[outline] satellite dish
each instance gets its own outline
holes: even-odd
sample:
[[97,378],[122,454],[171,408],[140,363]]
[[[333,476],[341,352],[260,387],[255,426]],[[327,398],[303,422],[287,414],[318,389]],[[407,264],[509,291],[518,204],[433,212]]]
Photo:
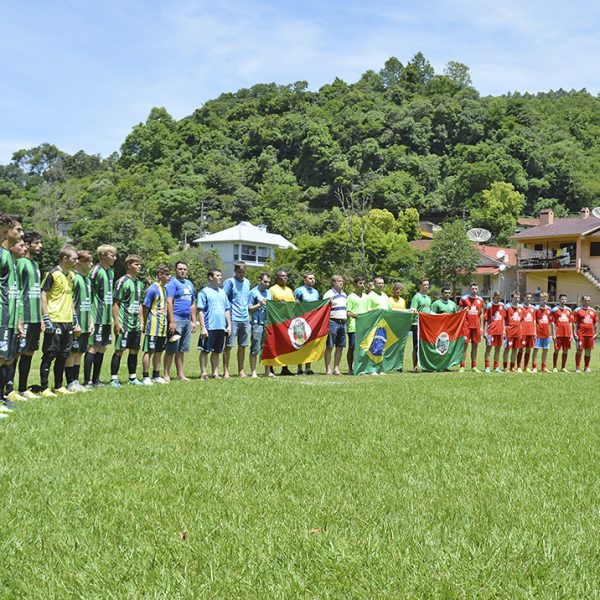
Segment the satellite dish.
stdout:
[[507,265],[504,263],[503,263],[498,266],[500,272],[503,272],[507,269]]
[[505,258],[506,254],[506,252],[502,249],[501,249],[496,253],[496,257],[498,260],[502,260]]
[[593,216],[600,219],[600,206],[593,208],[591,212]]
[[466,235],[469,240],[475,242],[481,243],[486,241],[491,238],[491,234],[488,230],[481,228],[475,228],[469,230]]
[[505,253],[505,254],[503,258],[504,263],[508,263],[509,262],[509,258],[508,254]]

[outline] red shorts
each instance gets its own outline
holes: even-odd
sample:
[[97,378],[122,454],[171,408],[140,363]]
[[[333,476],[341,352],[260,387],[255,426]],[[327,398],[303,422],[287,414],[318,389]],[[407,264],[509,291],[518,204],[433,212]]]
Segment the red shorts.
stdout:
[[521,336],[521,344],[523,348],[534,348],[535,344],[535,336],[531,335]]
[[571,348],[571,338],[569,337],[557,337],[555,341],[555,350],[570,350]]
[[487,338],[488,347],[501,347],[503,344],[503,336],[501,335],[494,335],[492,336],[488,335]]
[[465,329],[465,342],[467,343],[471,342],[477,344],[481,342],[481,330],[473,328],[471,329]]
[[592,336],[579,336],[578,339],[578,343],[577,347],[579,350],[588,349],[593,349],[594,347],[594,337]]
[[507,337],[506,340],[506,347],[510,349],[513,348],[517,348],[521,347],[521,336],[516,336],[518,337]]

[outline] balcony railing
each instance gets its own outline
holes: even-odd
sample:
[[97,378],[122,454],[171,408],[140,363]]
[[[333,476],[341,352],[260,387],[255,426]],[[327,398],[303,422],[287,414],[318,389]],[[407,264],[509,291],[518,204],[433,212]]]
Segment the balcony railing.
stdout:
[[552,270],[571,269],[576,268],[577,264],[576,257],[569,258],[567,262],[566,257],[531,257],[529,258],[522,258],[518,260],[518,267],[522,269],[537,269]]

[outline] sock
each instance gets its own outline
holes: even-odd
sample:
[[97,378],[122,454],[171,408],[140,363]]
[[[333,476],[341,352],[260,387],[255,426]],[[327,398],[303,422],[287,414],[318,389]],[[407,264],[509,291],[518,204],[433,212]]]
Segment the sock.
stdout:
[[575,357],[576,369],[580,369],[581,362],[581,358],[582,352],[578,350],[576,353]]
[[1,365],[0,368],[0,403],[2,400],[3,395],[5,380],[6,382],[6,371],[5,366],[7,365]]
[[154,379],[159,377],[160,375],[160,374],[159,370],[153,370],[152,373],[152,378]]
[[78,382],[79,380],[80,369],[80,365],[75,365],[72,367],[73,371],[73,380]]
[[589,368],[591,359],[591,355],[585,355],[584,358],[584,368],[587,369]]
[[500,366],[499,365],[498,361],[494,361],[493,366],[494,369],[496,369]]
[[40,386],[42,391],[48,388],[48,382],[50,369],[52,358],[45,354],[42,357],[40,368]]
[[462,368],[466,367],[465,366],[465,361],[461,361],[460,366]]
[[525,352],[524,359],[524,369],[527,369],[529,364],[530,356],[530,354],[526,353]]
[[557,368],[558,358],[558,352],[554,352],[553,357],[553,368]]
[[144,379],[149,378],[149,372],[147,371],[143,371],[143,377]]
[[547,368],[547,367],[546,363],[542,362],[542,370],[546,370]]
[[567,352],[563,351],[562,358],[562,369],[566,368],[567,358]]
[[535,369],[537,368],[537,364],[536,362],[532,362],[532,368]]
[[503,366],[504,370],[506,370],[508,366],[508,361],[503,361]]
[[64,370],[65,366],[65,358],[61,357],[57,357],[55,360],[54,369],[55,389],[58,389],[62,387]]
[[489,359],[485,359],[485,367],[488,368],[490,367],[490,361]]
[[99,383],[100,381],[101,372],[104,355],[105,354],[97,352],[94,354],[93,365],[93,373],[92,380],[94,384]]
[[75,381],[74,372],[74,368],[75,367],[71,366],[69,367],[65,367],[64,371],[65,373],[67,385],[68,386]]
[[137,371],[138,354],[129,353],[127,363],[129,375],[129,380],[135,380],[137,377],[136,373]]
[[474,362],[472,359],[471,364],[471,368],[476,368],[477,363],[476,359]]
[[84,358],[84,381],[86,384],[92,382],[92,375],[91,377],[93,362],[94,364],[94,358],[95,354],[87,352]]
[[11,362],[13,363],[6,365],[6,380],[5,385],[7,394],[14,391],[14,385],[13,381],[15,372],[16,361]]
[[115,353],[112,357],[111,362],[111,380],[115,380],[118,379],[118,374],[120,366],[121,360],[121,355],[119,355]]
[[511,371],[515,368],[515,364],[512,360],[510,363],[510,369]]
[[19,392],[23,392],[27,390],[27,383],[32,361],[32,356],[26,355],[21,355],[19,362]]

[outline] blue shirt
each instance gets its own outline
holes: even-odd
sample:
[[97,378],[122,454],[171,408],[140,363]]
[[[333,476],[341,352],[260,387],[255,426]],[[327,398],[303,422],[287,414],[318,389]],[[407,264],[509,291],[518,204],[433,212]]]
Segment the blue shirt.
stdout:
[[195,298],[195,291],[193,283],[187,279],[181,280],[176,277],[172,277],[172,279],[166,284],[167,298],[173,298],[173,310],[175,318],[180,319],[191,319],[191,308]]
[[204,315],[204,321],[206,329],[210,331],[215,330],[225,330],[227,326],[226,317],[226,312],[230,311],[230,303],[223,289],[217,288],[217,289],[206,286],[199,292],[197,300],[197,309],[203,311]]
[[231,307],[231,317],[232,321],[241,322],[247,322],[249,319],[248,300],[250,289],[250,284],[249,280],[245,278],[241,281],[233,277],[226,280],[223,285],[223,289],[229,300]]
[[310,288],[304,285],[294,290],[294,298],[298,301],[319,301],[319,292],[314,287]]
[[[250,306],[258,304],[261,300],[261,299],[272,300],[272,294],[269,289],[260,290],[259,286],[255,286],[250,292],[248,299],[248,303]],[[251,313],[252,323],[255,324],[264,325],[266,318],[266,306],[262,306],[261,308]]]

